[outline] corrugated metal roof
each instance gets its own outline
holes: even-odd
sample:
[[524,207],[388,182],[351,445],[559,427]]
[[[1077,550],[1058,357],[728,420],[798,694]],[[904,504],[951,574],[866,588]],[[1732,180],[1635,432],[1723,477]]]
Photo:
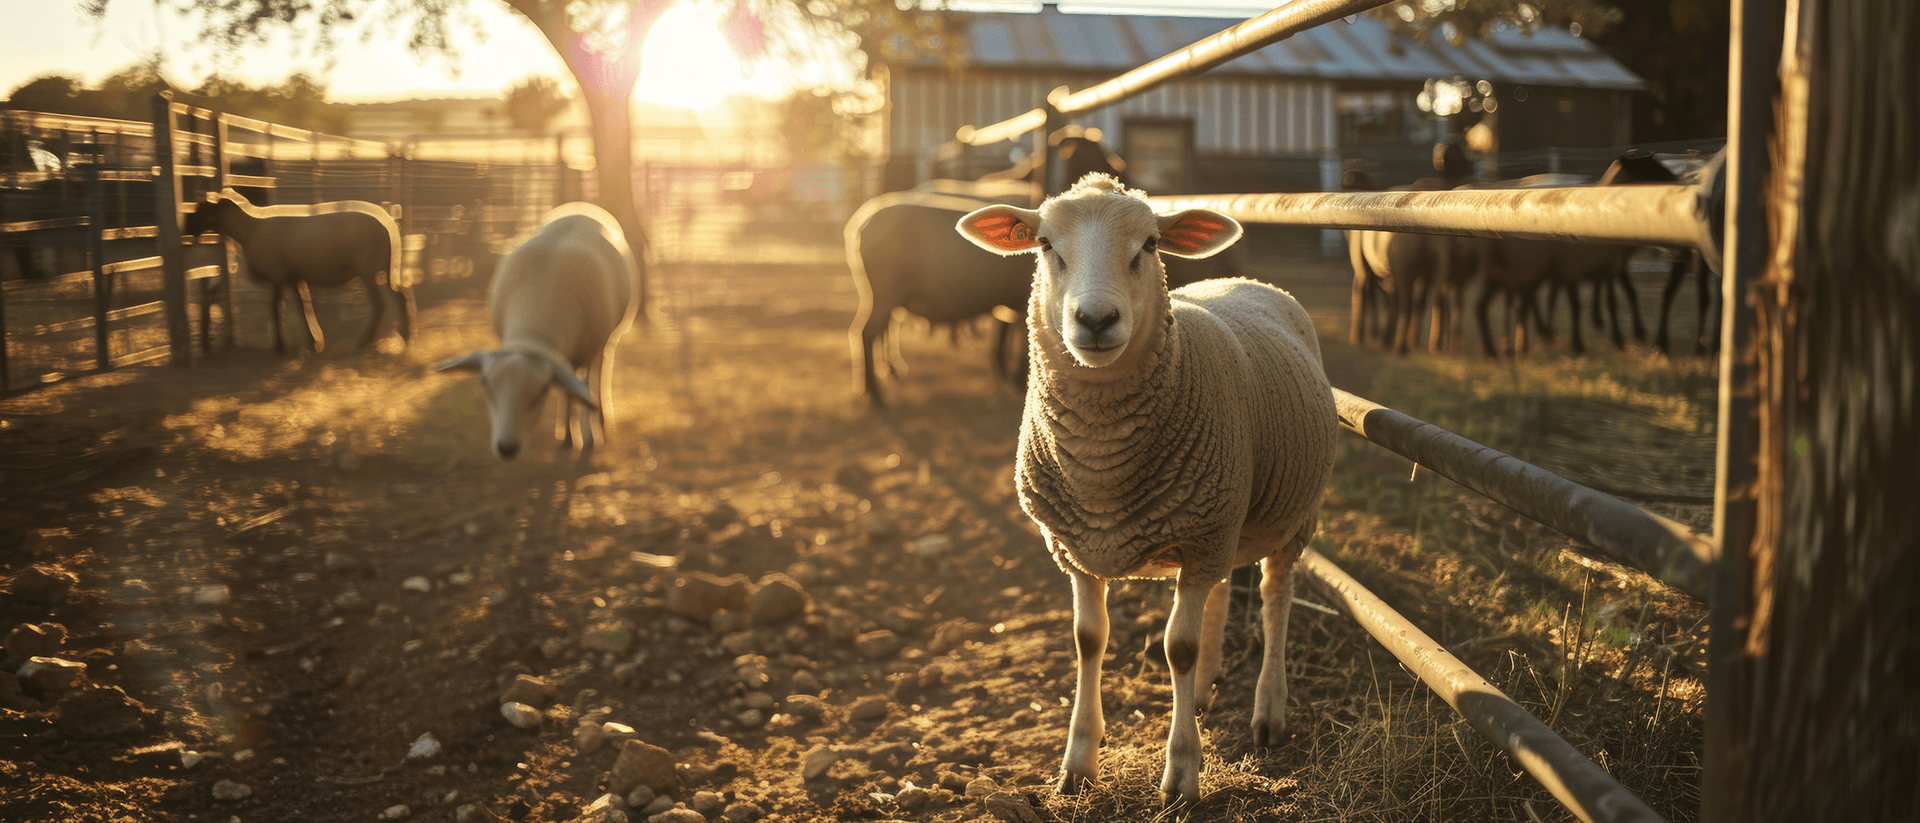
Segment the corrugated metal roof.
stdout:
[[[1563,29],[1542,28],[1528,35],[1506,27],[1487,39],[1473,39],[1460,48],[1443,42],[1421,43],[1393,35],[1384,21],[1367,16],[1320,26],[1219,66],[1213,72],[1349,80],[1421,81],[1458,75],[1466,79],[1547,86],[1628,90],[1645,90],[1646,82],[1592,44]],[[977,67],[1120,72],[1162,56],[1232,26],[1236,21],[1220,18],[1067,13],[1049,5],[1038,13],[964,14],[972,62]]]

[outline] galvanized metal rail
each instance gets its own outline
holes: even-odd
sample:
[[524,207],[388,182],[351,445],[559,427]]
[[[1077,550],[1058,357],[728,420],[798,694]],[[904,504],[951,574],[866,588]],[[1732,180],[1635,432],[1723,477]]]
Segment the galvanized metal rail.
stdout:
[[[1200,73],[1311,28],[1388,4],[1392,0],[1295,0],[1095,86],[1048,101],[1058,114],[1068,116],[1088,112],[1132,97],[1163,83]],[[984,145],[1014,139],[1046,125],[1049,111],[1039,107],[1004,121],[979,128],[962,126],[955,138],[970,145]]]
[[1525,769],[1580,819],[1589,823],[1622,823],[1665,820],[1562,738],[1326,558],[1309,548],[1301,556],[1300,567],[1339,596],[1354,619],[1457,711],[1473,728]]
[[1710,252],[1714,247],[1706,216],[1711,190],[1689,184],[1643,184],[1637,185],[1401,192],[1280,193],[1150,197],[1158,209],[1209,208],[1246,222],[1328,228],[1359,229],[1694,248]]
[[1586,545],[1607,559],[1641,570],[1663,583],[1707,603],[1711,589],[1710,570],[1718,551],[1711,540],[1694,534],[1685,526],[1443,429],[1339,389],[1334,389],[1338,417],[1345,428]]

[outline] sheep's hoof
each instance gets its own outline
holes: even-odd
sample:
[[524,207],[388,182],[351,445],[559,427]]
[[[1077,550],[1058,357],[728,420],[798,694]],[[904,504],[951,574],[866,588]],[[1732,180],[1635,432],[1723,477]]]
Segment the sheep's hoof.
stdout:
[[1280,746],[1284,741],[1283,724],[1278,722],[1270,723],[1254,722],[1251,729],[1254,745],[1259,748],[1272,748]]
[[1189,796],[1177,790],[1171,790],[1163,789],[1161,793],[1163,812],[1155,819],[1180,819],[1196,805],[1198,798]]
[[1086,779],[1072,772],[1067,772],[1057,785],[1056,794],[1063,796],[1078,796]]

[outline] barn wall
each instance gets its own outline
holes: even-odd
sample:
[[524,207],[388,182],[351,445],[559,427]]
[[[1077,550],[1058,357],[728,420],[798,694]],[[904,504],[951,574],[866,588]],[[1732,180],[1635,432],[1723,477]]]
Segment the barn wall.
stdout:
[[[1136,98],[1071,121],[1077,125],[1102,129],[1107,146],[1126,157],[1123,123],[1130,118],[1192,119],[1198,184],[1249,169],[1274,180],[1319,180],[1321,159],[1335,144],[1336,127],[1331,82],[1286,78],[1215,75],[1162,85]],[[960,77],[937,72],[902,71],[892,75],[889,132],[890,188],[953,172],[956,147],[942,148],[962,125],[984,126],[1031,110],[1055,87],[1085,88],[1108,78],[1065,72],[974,72]],[[1015,152],[1024,154],[1027,147],[1002,143],[968,150],[964,168],[975,175],[1008,167]]]

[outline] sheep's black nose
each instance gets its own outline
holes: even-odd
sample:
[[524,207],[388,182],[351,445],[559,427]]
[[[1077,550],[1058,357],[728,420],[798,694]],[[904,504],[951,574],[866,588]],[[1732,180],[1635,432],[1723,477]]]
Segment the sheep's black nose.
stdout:
[[1076,310],[1074,317],[1075,321],[1092,333],[1097,335],[1107,330],[1117,323],[1120,317],[1120,311],[1116,308],[1101,316],[1096,318],[1081,310]]
[[504,460],[511,460],[516,456],[521,446],[516,442],[505,442],[496,444],[496,450],[500,458]]

